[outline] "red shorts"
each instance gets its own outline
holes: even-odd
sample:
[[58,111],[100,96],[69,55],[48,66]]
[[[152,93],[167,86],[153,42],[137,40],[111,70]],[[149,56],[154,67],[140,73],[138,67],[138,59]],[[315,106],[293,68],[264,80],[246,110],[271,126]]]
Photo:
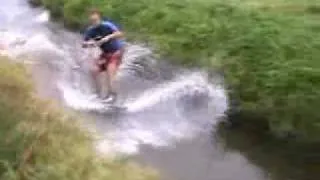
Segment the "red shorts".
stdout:
[[104,52],[100,55],[99,60],[99,61],[103,63],[97,63],[97,65],[99,69],[100,72],[106,71],[108,66],[111,65],[119,66],[120,65],[122,60],[123,52],[124,51],[120,50],[110,53],[104,53]]

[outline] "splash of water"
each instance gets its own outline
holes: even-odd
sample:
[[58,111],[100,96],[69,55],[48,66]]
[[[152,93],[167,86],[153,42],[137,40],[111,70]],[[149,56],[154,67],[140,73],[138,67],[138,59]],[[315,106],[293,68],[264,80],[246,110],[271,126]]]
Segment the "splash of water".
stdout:
[[45,23],[49,21],[50,17],[50,13],[48,11],[44,11],[44,12],[40,14],[40,15],[35,18],[35,22],[40,23]]
[[[128,110],[128,114],[124,117],[117,119],[120,123],[115,131],[109,131],[102,136],[103,140],[99,141],[97,148],[99,151],[105,153],[110,151],[131,154],[138,153],[140,145],[150,145],[154,147],[172,147],[177,140],[190,139],[197,136],[200,132],[209,132],[212,128],[223,116],[228,107],[225,92],[222,86],[209,84],[205,76],[201,73],[196,72],[189,75],[183,75],[173,80],[146,91],[142,95],[131,101],[126,103]],[[194,107],[190,103],[198,100],[198,102]],[[191,109],[187,107],[191,105]],[[189,102],[189,104],[184,103]]]
[[219,100],[222,104],[219,103],[222,111],[218,114],[223,114],[227,107],[226,103],[227,101],[223,87],[218,85],[216,86],[210,85],[208,81],[205,77],[205,73],[195,72],[189,72],[188,74],[184,74],[179,76],[173,80],[169,82],[162,84],[143,93],[139,98],[134,101],[127,103],[128,111],[132,112],[143,111],[156,105],[164,102],[170,99],[176,101],[182,98],[187,97],[192,98],[192,96],[201,96],[205,97],[209,101],[217,100],[214,98],[219,98]]

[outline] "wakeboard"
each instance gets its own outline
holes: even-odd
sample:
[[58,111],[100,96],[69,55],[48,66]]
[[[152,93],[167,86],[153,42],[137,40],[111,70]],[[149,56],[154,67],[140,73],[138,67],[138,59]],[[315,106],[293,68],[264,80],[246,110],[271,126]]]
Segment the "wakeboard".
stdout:
[[122,113],[126,112],[127,108],[127,107],[120,105],[109,103],[104,103],[104,107],[102,111],[103,114],[109,114],[109,115]]

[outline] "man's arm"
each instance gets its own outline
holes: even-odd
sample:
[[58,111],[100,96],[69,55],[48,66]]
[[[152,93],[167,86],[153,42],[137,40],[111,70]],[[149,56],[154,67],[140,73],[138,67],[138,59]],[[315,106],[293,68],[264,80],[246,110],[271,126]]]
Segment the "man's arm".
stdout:
[[104,25],[103,26],[106,28],[111,29],[109,30],[113,33],[111,34],[106,36],[100,41],[102,42],[106,42],[112,39],[116,39],[124,37],[124,33],[117,27],[112,23],[110,22],[106,22],[102,24]]
[[115,39],[124,37],[124,35],[122,31],[118,30],[112,33],[112,34],[107,36],[109,40],[110,39]]
[[92,28],[88,28],[84,34],[82,45],[83,48],[87,48],[87,47],[95,45],[95,42],[93,41],[94,33]]

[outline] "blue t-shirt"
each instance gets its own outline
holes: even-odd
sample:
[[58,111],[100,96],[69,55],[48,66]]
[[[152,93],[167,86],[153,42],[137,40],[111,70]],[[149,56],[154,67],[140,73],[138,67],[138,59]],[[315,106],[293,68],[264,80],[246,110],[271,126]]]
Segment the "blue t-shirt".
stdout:
[[122,29],[121,25],[115,22],[109,18],[107,17],[103,17],[103,21],[107,21],[111,23],[117,27],[117,28],[121,30]]
[[[115,32],[115,31],[119,31],[119,28],[115,25],[109,21],[103,21],[100,25],[96,26],[89,27],[86,31],[84,35],[84,39],[85,41],[92,40],[99,40],[106,36],[107,36]],[[125,43],[121,40],[117,39],[111,39],[111,40],[105,43],[104,43],[100,46],[101,50],[107,53],[114,52],[122,48],[124,44]]]

